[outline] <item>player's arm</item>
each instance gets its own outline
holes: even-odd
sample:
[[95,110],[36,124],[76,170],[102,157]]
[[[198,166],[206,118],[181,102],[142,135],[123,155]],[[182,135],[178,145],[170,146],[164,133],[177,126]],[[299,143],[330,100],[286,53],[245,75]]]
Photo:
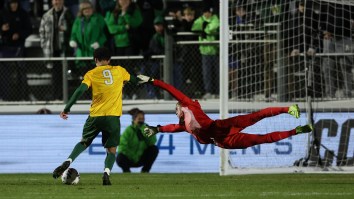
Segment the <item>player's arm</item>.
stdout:
[[134,85],[138,85],[140,80],[139,78],[133,75],[130,75],[130,78],[128,82]]
[[193,102],[193,100],[188,97],[183,93],[171,85],[157,79],[153,81],[153,85],[161,88],[165,90],[171,94],[175,99],[183,104],[189,104]]
[[171,133],[180,132],[186,131],[185,127],[184,125],[176,124],[168,124],[170,125],[160,126],[156,127],[158,128],[159,132],[167,132]]
[[157,134],[159,132],[164,132],[173,133],[186,131],[186,130],[184,125],[176,124],[169,124],[169,125],[153,127],[154,126],[148,126],[144,129],[144,133],[149,137],[150,137]]
[[133,75],[132,75],[126,71],[126,69],[122,67],[118,67],[118,70],[120,70],[120,73],[123,74],[123,79],[124,83],[129,83],[134,85],[138,85],[140,84],[142,80],[137,77]]
[[142,75],[138,75],[138,78],[142,80],[138,83],[142,83],[149,82],[151,83],[155,86],[159,87],[165,90],[170,93],[173,97],[183,104],[185,104],[187,105],[193,102],[193,100],[188,97],[180,91],[171,85],[168,84],[160,80],[149,77]]
[[88,86],[84,83],[82,83],[75,91],[67,103],[63,111],[60,115],[61,118],[66,119],[68,118],[67,114],[69,113],[71,108],[82,95],[88,88]]

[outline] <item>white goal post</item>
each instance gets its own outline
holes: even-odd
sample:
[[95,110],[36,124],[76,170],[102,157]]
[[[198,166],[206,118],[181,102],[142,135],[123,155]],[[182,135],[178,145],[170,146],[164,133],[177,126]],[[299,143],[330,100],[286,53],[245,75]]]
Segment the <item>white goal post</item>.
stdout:
[[[229,27],[228,23],[229,13],[228,14],[229,8],[229,2],[220,0],[220,42],[220,58],[219,56],[220,61],[219,65],[222,66],[229,62],[229,54],[228,50],[229,42]],[[220,119],[226,119],[228,116],[228,101],[229,97],[228,92],[229,91],[228,86],[229,82],[228,77],[228,67],[220,67],[220,79],[219,77],[220,85]],[[220,174],[225,176],[228,165],[228,162],[223,160],[227,160],[228,156],[228,150],[222,149],[220,151]]]

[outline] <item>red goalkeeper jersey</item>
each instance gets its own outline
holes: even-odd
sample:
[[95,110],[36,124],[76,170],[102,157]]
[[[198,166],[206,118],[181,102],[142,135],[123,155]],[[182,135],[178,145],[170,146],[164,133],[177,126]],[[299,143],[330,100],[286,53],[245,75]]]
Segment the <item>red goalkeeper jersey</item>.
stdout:
[[207,116],[201,108],[200,104],[197,100],[193,100],[188,97],[174,87],[159,80],[154,80],[153,85],[162,88],[168,92],[181,103],[182,109],[184,113],[184,123],[180,124],[171,124],[159,127],[160,132],[179,132],[186,131],[194,136],[197,141],[204,144],[214,143],[212,139],[214,137],[213,132],[209,131],[210,126],[214,121]]
[[276,142],[291,136],[296,135],[296,129],[294,129],[287,131],[274,132],[262,135],[258,134],[249,134],[240,132],[244,129],[254,124],[263,118],[270,117],[284,113],[288,113],[289,107],[276,107],[268,108],[249,114],[230,118],[223,120],[212,120],[203,112],[198,101],[194,101],[189,98],[172,86],[158,80],[154,80],[154,85],[167,91],[177,99],[181,104],[184,115],[184,122],[181,124],[171,124],[158,128],[162,132],[177,132],[186,131],[194,136],[199,143],[206,144],[214,144],[222,148],[235,149],[242,149],[259,144]]

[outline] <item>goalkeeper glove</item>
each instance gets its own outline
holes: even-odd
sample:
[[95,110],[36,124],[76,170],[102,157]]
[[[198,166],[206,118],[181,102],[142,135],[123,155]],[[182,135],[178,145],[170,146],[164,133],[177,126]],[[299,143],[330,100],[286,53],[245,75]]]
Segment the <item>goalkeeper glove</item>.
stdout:
[[145,136],[146,135],[148,137],[150,137],[157,134],[158,132],[158,127],[148,126],[144,129]]
[[139,75],[137,76],[139,79],[138,84],[150,83],[154,81],[154,79],[150,77],[143,75]]

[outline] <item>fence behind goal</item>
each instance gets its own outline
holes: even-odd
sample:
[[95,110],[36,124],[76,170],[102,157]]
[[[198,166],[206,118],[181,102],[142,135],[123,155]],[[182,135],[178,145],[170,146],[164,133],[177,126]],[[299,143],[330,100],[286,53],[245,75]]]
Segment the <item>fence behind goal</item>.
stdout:
[[[0,58],[0,104],[15,104],[21,101],[21,104],[44,103],[61,103],[66,101],[71,95],[82,80],[85,73],[89,70],[93,69],[95,65],[91,57],[54,57],[50,58],[38,57],[27,57],[25,58]],[[141,56],[112,56],[111,65],[119,65],[125,68],[131,74],[135,75],[142,74],[163,80],[173,85],[191,97],[200,99],[204,94],[204,83],[202,77],[202,67],[201,56],[198,46],[197,34],[189,32],[184,32],[184,34],[190,34],[194,40],[187,42],[177,40],[178,39],[183,37],[183,31],[180,36],[179,34],[172,35],[175,36],[177,41],[171,44],[174,53],[173,57],[166,58],[165,55],[154,55],[149,58]],[[125,100],[148,99],[171,99],[159,89],[155,89],[148,86],[134,86],[127,84],[124,89],[123,96]],[[36,51],[35,56],[42,56],[41,49],[37,48],[25,48],[26,52]],[[85,100],[90,100],[90,93],[87,93],[80,99]],[[164,64],[167,58],[172,62],[169,64]]]
[[[247,133],[263,134],[275,131],[287,130],[309,123],[314,125],[315,129],[312,133],[294,136],[276,143],[259,145],[245,149],[229,150],[221,150],[221,175],[255,173],[304,172],[353,172],[354,154],[354,114],[353,83],[353,36],[354,2],[337,0],[299,1],[284,1],[278,0],[260,1],[231,0],[233,1],[221,1],[220,20],[229,21],[220,27],[221,64],[228,65],[228,73],[224,73],[223,77],[228,76],[228,87],[221,91],[223,97],[221,107],[228,107],[229,116],[258,110],[270,106],[288,106],[296,103],[300,105],[302,116],[298,120],[285,114],[265,119],[243,131]],[[221,116],[226,118],[227,112],[221,108]]]

